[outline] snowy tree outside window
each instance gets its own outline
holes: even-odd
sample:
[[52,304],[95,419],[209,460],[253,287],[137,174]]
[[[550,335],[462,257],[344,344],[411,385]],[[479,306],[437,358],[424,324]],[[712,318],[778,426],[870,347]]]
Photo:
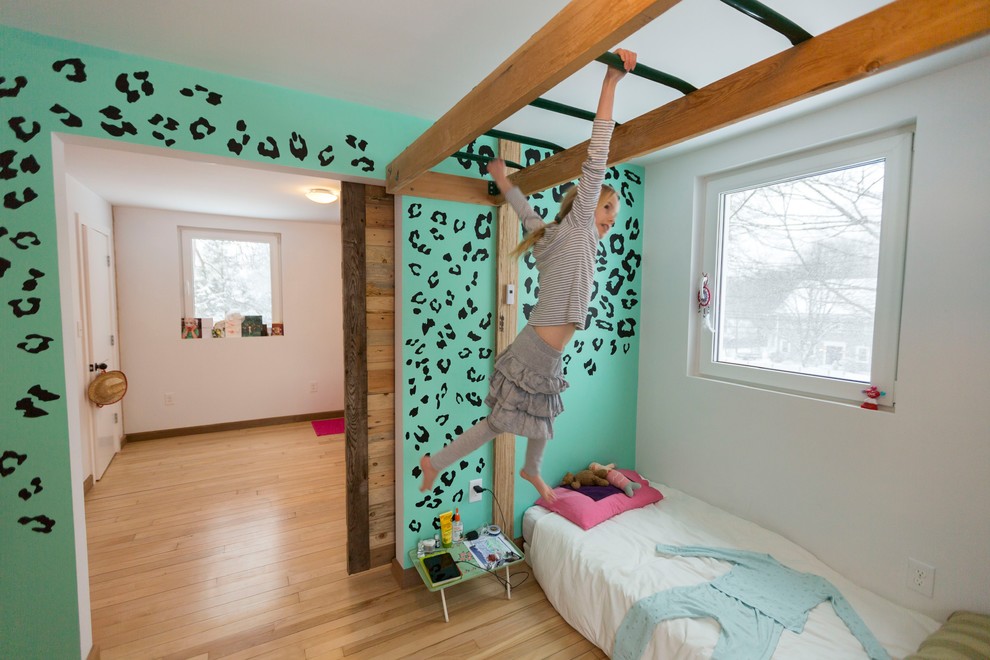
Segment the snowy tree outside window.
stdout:
[[885,163],[881,160],[722,195],[725,241],[719,291],[722,302],[716,355],[720,361],[869,383],[870,364],[857,359],[863,348],[872,346]]
[[761,164],[710,178],[706,183],[705,272],[713,272],[714,333],[699,328],[699,374],[792,392],[818,394],[829,398],[858,400],[865,385],[875,384],[892,395],[895,380],[901,286],[906,229],[911,133],[901,132]]
[[184,295],[184,315],[199,318],[211,318],[214,322],[224,319],[230,314],[245,316],[261,316],[263,323],[281,322],[280,293],[280,238],[278,234],[272,234],[191,228],[180,228],[181,242],[183,247]]

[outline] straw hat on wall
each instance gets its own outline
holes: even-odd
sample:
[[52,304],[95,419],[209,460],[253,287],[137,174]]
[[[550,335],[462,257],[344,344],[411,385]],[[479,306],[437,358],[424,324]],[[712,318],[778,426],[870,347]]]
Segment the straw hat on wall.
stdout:
[[97,376],[90,384],[88,388],[88,398],[95,404],[100,407],[113,404],[121,400],[126,392],[127,386],[127,380],[125,375],[120,371],[104,371]]

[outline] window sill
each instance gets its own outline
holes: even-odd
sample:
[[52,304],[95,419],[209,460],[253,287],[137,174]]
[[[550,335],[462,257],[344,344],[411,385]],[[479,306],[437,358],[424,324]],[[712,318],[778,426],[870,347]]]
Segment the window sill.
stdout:
[[727,378],[704,374],[689,374],[690,378],[756,391],[764,392],[773,395],[781,395],[789,397],[793,397],[820,403],[841,406],[845,408],[859,408],[865,413],[895,413],[895,403],[879,404],[876,410],[863,408],[864,399],[853,399],[829,396],[821,394],[776,387],[752,382],[744,382]]

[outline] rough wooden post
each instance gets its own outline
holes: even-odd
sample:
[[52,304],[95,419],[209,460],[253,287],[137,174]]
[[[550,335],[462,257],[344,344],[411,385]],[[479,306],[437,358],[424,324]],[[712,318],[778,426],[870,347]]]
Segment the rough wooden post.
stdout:
[[366,242],[365,185],[344,182],[342,186],[341,205],[342,260],[345,373],[345,430],[347,525],[348,542],[347,565],[348,575],[370,569],[368,504],[367,403],[367,360],[366,277],[365,258]]
[[[518,216],[507,203],[498,207],[497,254],[498,263],[497,276],[497,295],[496,355],[509,346],[517,335],[518,284],[518,260],[509,256],[520,240],[520,225]],[[499,521],[508,538],[513,538],[515,467],[515,435],[506,433],[495,437],[493,453],[493,492],[498,503],[493,502],[492,521],[499,515],[499,505],[507,519]],[[501,158],[519,163],[521,149],[518,143],[500,140],[498,150]],[[512,285],[516,290],[516,298],[511,305],[506,303],[506,285]]]
[[347,572],[352,574],[390,563],[395,554],[394,520],[397,513],[394,507],[394,400],[394,200],[382,187],[343,181],[341,198],[342,284],[345,390],[346,511],[347,529]]

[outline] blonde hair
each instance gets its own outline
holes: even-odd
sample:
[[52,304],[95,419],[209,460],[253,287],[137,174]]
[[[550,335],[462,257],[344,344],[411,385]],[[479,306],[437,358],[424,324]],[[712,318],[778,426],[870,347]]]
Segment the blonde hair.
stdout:
[[[544,236],[547,225],[543,226],[527,235],[514,249],[511,254],[512,257],[518,257],[532,249],[539,240]],[[567,190],[561,202],[560,208],[554,219],[554,224],[559,224],[571,211],[577,191],[578,186],[574,185]],[[618,194],[615,189],[608,185],[602,184],[597,208],[601,208],[613,197],[618,198]]]

